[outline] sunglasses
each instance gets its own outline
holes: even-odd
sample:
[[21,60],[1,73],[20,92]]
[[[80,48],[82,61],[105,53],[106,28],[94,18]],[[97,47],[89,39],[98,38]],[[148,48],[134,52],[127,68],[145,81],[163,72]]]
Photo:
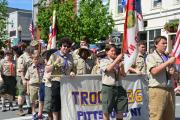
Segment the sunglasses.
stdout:
[[66,45],[61,45],[64,47],[70,48],[72,46]]

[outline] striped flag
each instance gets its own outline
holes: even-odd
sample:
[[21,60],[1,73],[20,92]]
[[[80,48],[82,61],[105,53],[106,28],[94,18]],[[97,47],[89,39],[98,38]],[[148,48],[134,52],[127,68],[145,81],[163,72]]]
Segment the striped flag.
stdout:
[[49,30],[50,29],[48,44],[47,49],[47,50],[51,49],[55,49],[56,47],[56,12],[54,9],[53,13],[52,24],[52,26],[50,26]]
[[34,26],[33,21],[32,21],[29,26],[29,28],[28,28],[30,33],[31,33],[32,40],[34,40],[34,29],[35,31]]
[[180,60],[180,23],[179,21],[178,31],[177,31],[175,40],[176,40],[175,44],[172,51],[173,56]]
[[137,44],[138,40],[138,36],[139,30],[143,28],[143,25],[140,25],[143,23],[141,11],[141,0],[129,0],[127,1],[126,10],[126,15],[124,27],[124,36],[123,40],[122,51],[124,54],[124,69],[126,73],[128,70],[132,65],[135,61],[138,53],[138,46]]

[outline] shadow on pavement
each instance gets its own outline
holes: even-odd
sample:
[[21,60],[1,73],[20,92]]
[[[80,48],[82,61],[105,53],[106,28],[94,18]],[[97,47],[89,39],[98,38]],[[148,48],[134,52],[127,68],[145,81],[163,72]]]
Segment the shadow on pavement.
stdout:
[[180,118],[176,118],[175,120],[180,120]]

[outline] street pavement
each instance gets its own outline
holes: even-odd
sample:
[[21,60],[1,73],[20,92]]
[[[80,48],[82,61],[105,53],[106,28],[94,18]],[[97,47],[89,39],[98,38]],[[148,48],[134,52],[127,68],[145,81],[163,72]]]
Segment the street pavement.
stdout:
[[[22,117],[18,117],[16,114],[17,110],[18,107],[16,105],[15,109],[16,107],[16,111],[12,111],[0,112],[0,120],[31,120],[31,115],[27,115]],[[174,120],[180,120],[180,96],[176,96],[176,110],[175,115],[176,113],[176,119]],[[47,116],[47,114],[43,114],[46,116]],[[0,107],[1,109],[1,105],[0,103]],[[25,107],[26,109],[26,106]]]

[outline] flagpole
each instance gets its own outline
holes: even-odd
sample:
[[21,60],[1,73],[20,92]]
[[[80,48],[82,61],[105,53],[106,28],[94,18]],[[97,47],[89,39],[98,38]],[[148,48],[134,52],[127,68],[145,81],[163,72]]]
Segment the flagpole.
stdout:
[[34,0],[32,0],[32,20],[34,20]]

